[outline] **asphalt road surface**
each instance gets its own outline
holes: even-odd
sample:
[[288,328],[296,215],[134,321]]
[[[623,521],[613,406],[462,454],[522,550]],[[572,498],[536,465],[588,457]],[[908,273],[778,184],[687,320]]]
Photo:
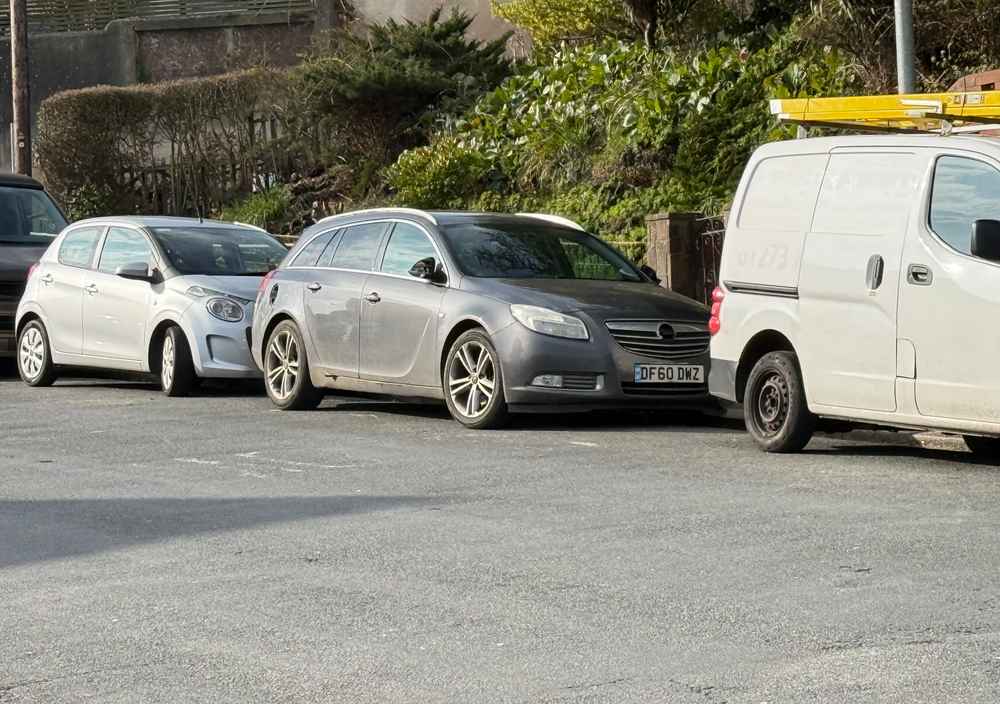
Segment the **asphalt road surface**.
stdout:
[[1000,470],[960,453],[892,445],[890,435],[861,443],[819,438],[799,457],[764,456],[731,421],[632,416],[530,418],[503,432],[468,432],[447,418],[442,408],[330,397],[316,413],[279,413],[256,392],[209,388],[198,398],[170,400],[148,384],[113,380],[69,381],[39,391],[5,378],[0,392],[0,702],[207,702],[573,702],[996,702],[1000,696]]

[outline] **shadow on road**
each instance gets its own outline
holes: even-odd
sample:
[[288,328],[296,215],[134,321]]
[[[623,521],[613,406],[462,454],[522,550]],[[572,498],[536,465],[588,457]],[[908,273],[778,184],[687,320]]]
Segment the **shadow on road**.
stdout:
[[987,468],[997,468],[998,462],[962,451],[926,448],[914,446],[886,444],[859,444],[841,445],[824,448],[807,448],[803,453],[811,455],[840,456],[882,458],[907,458],[934,461],[944,461],[954,464]]
[[261,525],[365,513],[442,503],[442,499],[414,496],[392,496],[346,495],[348,496],[248,498],[227,499],[211,498],[140,498],[118,499],[0,500],[0,568],[114,550],[138,544],[153,543],[186,536],[253,528]]

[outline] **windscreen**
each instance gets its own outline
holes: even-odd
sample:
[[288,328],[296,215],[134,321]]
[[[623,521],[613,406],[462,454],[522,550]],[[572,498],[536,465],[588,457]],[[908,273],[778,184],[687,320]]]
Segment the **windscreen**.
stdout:
[[287,254],[287,249],[267,233],[247,228],[188,227],[152,228],[151,232],[160,245],[173,268],[183,275],[251,276],[260,276],[276,268]]
[[642,282],[647,281],[627,259],[592,235],[570,229],[531,223],[489,223],[465,223],[446,226],[441,229],[462,272],[471,277],[525,279],[571,279]]
[[0,242],[19,244],[48,245],[59,232],[67,225],[67,221],[46,192],[38,189],[11,187],[0,187]]

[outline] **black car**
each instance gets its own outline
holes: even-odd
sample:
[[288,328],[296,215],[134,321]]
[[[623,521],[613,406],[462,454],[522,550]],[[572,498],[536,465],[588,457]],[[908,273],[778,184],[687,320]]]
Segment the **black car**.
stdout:
[[44,253],[54,238],[67,224],[66,218],[39,182],[31,178],[9,174],[0,174],[0,358],[13,357],[16,345],[14,326],[15,312],[24,290],[29,269]]

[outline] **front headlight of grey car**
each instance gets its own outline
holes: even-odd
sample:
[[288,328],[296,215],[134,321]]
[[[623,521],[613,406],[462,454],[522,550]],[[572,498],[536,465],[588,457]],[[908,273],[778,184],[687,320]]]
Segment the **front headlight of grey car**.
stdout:
[[510,306],[510,311],[515,319],[530,330],[543,334],[570,339],[583,340],[589,340],[589,333],[585,324],[581,319],[541,307],[515,304]]
[[218,297],[214,297],[206,300],[206,307],[209,313],[219,319],[228,322],[240,322],[244,316],[244,311],[242,306],[238,303],[230,298]]

